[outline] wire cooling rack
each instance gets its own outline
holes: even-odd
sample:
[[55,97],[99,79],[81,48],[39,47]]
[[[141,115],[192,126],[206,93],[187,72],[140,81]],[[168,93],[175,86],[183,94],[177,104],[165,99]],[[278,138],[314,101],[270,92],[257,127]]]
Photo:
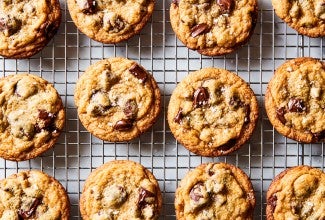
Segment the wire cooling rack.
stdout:
[[[78,204],[83,185],[90,172],[107,161],[119,159],[127,159],[139,162],[152,171],[158,180],[163,194],[163,204],[161,219],[175,219],[174,202],[174,193],[178,183],[185,175],[187,171],[205,162],[220,161],[233,164],[243,169],[250,178],[254,186],[257,203],[254,214],[255,219],[265,219],[265,195],[269,185],[275,175],[288,167],[304,164],[313,166],[324,170],[324,144],[301,144],[286,138],[277,133],[270,124],[266,115],[264,105],[264,98],[265,90],[275,68],[288,59],[303,56],[312,56],[323,60],[325,50],[323,38],[313,39],[299,35],[280,20],[274,13],[270,1],[266,0],[259,0],[259,16],[255,31],[248,45],[229,55],[211,58],[199,55],[197,52],[189,50],[176,38],[169,21],[169,9],[171,0],[157,0],[155,10],[151,19],[140,34],[126,42],[114,45],[105,45],[91,40],[77,30],[70,17],[65,1],[61,0],[61,4],[63,17],[59,32],[48,46],[40,53],[29,59],[18,60],[10,59],[0,59],[0,69],[2,76],[19,73],[28,72],[38,75],[53,83],[63,99],[67,114],[65,129],[54,148],[35,159],[18,163],[0,159],[0,177],[4,178],[21,170],[30,169],[39,169],[44,171],[58,179],[68,191],[71,203],[71,219],[81,219]],[[211,66],[223,68],[235,72],[250,84],[258,99],[260,108],[260,116],[258,125],[250,141],[238,151],[226,156],[215,158],[207,158],[194,155],[178,144],[171,133],[166,120],[166,113],[171,93],[176,86],[189,72]],[[138,62],[151,72],[158,83],[162,93],[162,111],[158,121],[152,128],[137,139],[129,142],[115,143],[104,142],[92,136],[86,131],[78,120],[76,108],[73,101],[75,83],[78,78],[90,64],[102,59],[116,56],[120,56],[129,58]]]

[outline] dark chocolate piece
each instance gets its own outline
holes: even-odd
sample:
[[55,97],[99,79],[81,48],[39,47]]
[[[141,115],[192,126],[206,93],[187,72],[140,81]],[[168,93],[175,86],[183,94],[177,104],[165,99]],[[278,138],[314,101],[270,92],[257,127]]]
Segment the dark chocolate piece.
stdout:
[[195,108],[201,107],[207,104],[208,104],[209,96],[209,94],[206,88],[204,87],[199,87],[194,93],[193,97],[194,99],[194,103],[193,103]]
[[195,25],[195,26],[191,28],[191,35],[193,38],[197,36],[205,33],[209,31],[210,29],[209,25],[205,23],[200,23],[202,24]]
[[291,98],[288,103],[288,108],[290,112],[296,112],[300,113],[306,110],[306,107],[303,101],[303,100],[295,98]]
[[141,67],[137,64],[134,64],[129,70],[133,76],[134,75],[137,78],[143,83],[146,81],[147,77],[147,72]]
[[117,121],[115,125],[114,124],[114,129],[118,130],[119,131],[125,131],[130,130],[133,126],[133,124],[131,120],[127,119],[123,119],[118,121]]

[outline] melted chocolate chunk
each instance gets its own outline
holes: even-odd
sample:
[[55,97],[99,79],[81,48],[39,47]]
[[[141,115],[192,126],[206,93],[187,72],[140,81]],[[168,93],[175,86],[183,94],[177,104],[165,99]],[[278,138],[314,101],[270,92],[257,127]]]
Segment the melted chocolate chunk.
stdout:
[[130,130],[133,126],[133,124],[131,120],[127,119],[123,119],[118,121],[117,121],[115,125],[114,124],[114,129],[118,130],[119,131],[125,131]]
[[42,125],[41,125],[38,123],[37,122],[34,126],[34,130],[36,133],[40,133],[43,129],[48,131],[50,132],[54,132],[54,133],[58,132],[58,128],[55,125],[54,120],[56,117],[56,115],[52,113],[48,112],[45,110],[39,109],[39,113],[38,117],[41,121],[42,119]]
[[217,148],[219,152],[220,151],[225,152],[231,149],[235,144],[236,143],[236,139],[233,139],[229,140],[226,144],[222,145]]
[[200,23],[202,24],[195,25],[195,26],[191,28],[191,35],[193,38],[197,36],[205,33],[209,31],[210,29],[209,25],[205,23]]
[[138,112],[138,108],[137,104],[135,100],[128,100],[125,104],[124,109],[123,107],[123,111],[127,118],[132,119],[136,118],[137,112]]
[[244,107],[243,105],[245,114],[244,123],[246,124],[250,122],[250,106],[248,104],[244,104]]
[[271,207],[271,212],[274,213],[276,205],[277,205],[277,197],[275,193],[267,200],[267,204]]
[[147,78],[147,74],[145,70],[137,64],[134,64],[129,70],[133,76],[134,75],[137,78],[143,83],[145,82]]
[[229,105],[230,105],[236,109],[239,107],[243,106],[243,104],[239,97],[238,96],[234,96],[230,98]]
[[184,116],[183,117],[182,109],[180,108],[177,114],[174,119],[174,122],[178,123],[179,124],[180,124]]
[[155,194],[141,187],[139,190],[139,194],[138,205],[141,209],[148,205],[148,203],[146,199],[147,198],[151,198],[149,197],[155,198]]
[[4,17],[0,18],[0,31],[5,33],[4,34],[7,36],[10,36],[18,32],[21,27],[21,21],[15,18],[10,17],[8,16],[9,17]]
[[306,107],[303,101],[303,100],[295,98],[291,98],[288,103],[288,108],[290,112],[300,112],[298,113],[305,111],[306,109]]
[[204,186],[205,185],[201,182],[200,182],[195,185],[193,187],[190,192],[190,197],[193,201],[197,202],[202,198],[204,197],[202,193],[202,189]]
[[92,115],[96,116],[100,116],[105,115],[106,111],[111,107],[109,106],[105,106],[100,104],[95,106],[94,107],[91,112]]
[[79,6],[83,13],[87,14],[91,14],[95,13],[97,5],[97,4],[96,0],[79,0],[78,3]]
[[325,130],[322,131],[317,133],[313,133],[314,139],[315,142],[319,142],[325,139]]
[[23,219],[27,219],[31,217],[33,215],[41,201],[37,198],[35,198],[30,208],[28,209],[30,210],[25,210],[19,209],[18,212],[18,216]]
[[287,123],[286,122],[286,120],[284,116],[286,112],[286,109],[283,107],[280,108],[276,110],[276,115],[277,117],[281,122],[283,124]]
[[208,104],[209,96],[209,94],[206,88],[204,87],[200,87],[194,92],[193,99],[194,99],[194,103],[193,103],[195,108],[201,107],[207,104]]
[[223,14],[230,14],[232,11],[235,5],[235,1],[233,0],[217,0],[217,3],[220,7],[222,15]]

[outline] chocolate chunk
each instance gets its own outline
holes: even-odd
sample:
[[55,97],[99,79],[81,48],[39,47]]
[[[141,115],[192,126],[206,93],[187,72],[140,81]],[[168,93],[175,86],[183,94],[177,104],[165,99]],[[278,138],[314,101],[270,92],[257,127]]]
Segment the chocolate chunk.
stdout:
[[233,9],[235,5],[235,1],[233,0],[217,0],[217,3],[220,7],[221,13],[224,14],[230,14]]
[[118,121],[117,121],[115,125],[114,124],[114,129],[118,130],[119,131],[125,131],[130,130],[133,126],[133,124],[131,120],[127,119],[123,119]]
[[243,105],[245,114],[244,123],[246,124],[250,122],[250,105],[248,104],[244,104],[244,107]]
[[133,75],[141,81],[141,83],[144,83],[146,81],[147,77],[147,72],[141,67],[137,64],[134,64],[129,70],[131,73]]
[[181,0],[172,0],[172,3],[178,6],[180,1]]
[[195,25],[195,26],[191,28],[191,35],[193,38],[199,35],[203,34],[207,32],[211,29],[208,24],[204,23],[200,23],[202,24]]
[[54,120],[56,117],[56,115],[52,113],[45,111],[47,110],[39,109],[39,113],[38,117],[41,121],[40,122],[35,124],[34,126],[34,130],[36,133],[40,133],[43,130],[47,130],[47,131],[55,133],[58,132],[58,128],[55,125]]
[[271,212],[274,213],[275,208],[277,204],[277,197],[275,193],[267,200],[267,204],[271,207]]
[[280,108],[276,110],[276,115],[277,117],[281,122],[283,124],[287,123],[286,122],[286,120],[284,116],[286,112],[286,109],[283,107]]
[[217,148],[219,151],[225,152],[229,150],[235,145],[236,141],[236,139],[230,139],[228,142],[222,145]]
[[155,194],[141,187],[140,186],[139,193],[138,206],[141,208],[143,208],[148,205],[148,199],[146,198],[155,198]]
[[234,96],[230,98],[229,105],[236,109],[239,107],[243,106],[243,104],[239,97],[238,96]]
[[94,116],[100,116],[105,115],[106,111],[110,108],[110,106],[106,106],[99,104],[97,105],[95,105],[92,110],[91,113]]
[[195,185],[193,187],[190,192],[190,197],[193,201],[197,202],[202,198],[204,197],[202,191],[203,186],[204,188],[204,184],[201,182],[200,182]]
[[96,0],[77,0],[78,5],[82,11],[83,13],[87,14],[91,14],[95,13],[97,5],[97,4]]
[[180,108],[177,114],[174,119],[174,122],[178,123],[179,124],[180,124],[184,116],[183,117],[182,109]]
[[199,87],[194,93],[193,97],[194,99],[194,103],[193,103],[195,108],[201,107],[207,104],[208,104],[209,96],[209,94],[206,88],[204,87]]
[[44,28],[45,36],[48,38],[46,39],[51,39],[56,33],[58,29],[56,27],[54,24],[55,23],[47,23],[45,29]]
[[35,198],[30,208],[28,209],[30,210],[25,210],[19,209],[18,212],[18,216],[23,219],[27,219],[31,217],[33,215],[41,201],[37,198]]
[[4,33],[6,37],[7,36],[10,36],[14,34],[19,31],[19,30],[21,26],[21,21],[13,17],[6,16],[8,17],[1,17],[0,20],[0,31]]
[[211,176],[212,176],[216,173],[211,169],[208,170],[208,175]]
[[303,100],[295,98],[291,98],[288,103],[288,108],[290,112],[302,112],[306,110],[306,107],[303,101]]
[[319,142],[325,139],[325,130],[322,131],[317,133],[313,133],[314,139],[315,142]]
[[137,104],[135,100],[128,100],[125,104],[124,109],[123,107],[123,111],[127,118],[132,119],[136,118],[137,112],[138,112],[138,108]]

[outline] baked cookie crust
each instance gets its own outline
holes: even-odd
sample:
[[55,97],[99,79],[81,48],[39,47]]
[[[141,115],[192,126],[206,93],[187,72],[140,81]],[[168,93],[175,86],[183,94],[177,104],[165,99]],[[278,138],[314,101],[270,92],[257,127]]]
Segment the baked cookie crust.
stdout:
[[107,162],[98,168],[90,174],[85,183],[83,191],[80,200],[80,211],[84,220],[114,219],[142,219],[151,220],[158,219],[162,204],[162,197],[157,180],[155,178],[152,173],[140,164],[132,161],[121,160]]
[[324,141],[325,135],[325,63],[317,59],[307,57],[303,57],[290,60],[281,65],[275,72],[274,76],[270,81],[267,88],[265,96],[265,108],[270,121],[276,130],[283,135],[300,142],[311,143]]
[[57,32],[61,21],[61,12],[59,0],[2,0],[0,4],[0,55],[9,58],[27,58],[34,55],[44,48]]
[[214,1],[206,0],[173,0],[170,9],[170,18],[172,27],[178,38],[181,41],[189,48],[197,51],[201,54],[209,56],[215,56],[227,54],[232,52],[242,45],[246,44],[253,32],[257,21],[258,9],[256,0],[218,0]]
[[240,169],[232,165],[224,163],[206,163],[208,164],[203,164],[188,172],[184,178],[181,181],[175,193],[175,202],[176,216],[178,220],[211,219],[215,219],[226,220],[230,219],[245,220],[249,220],[253,219],[253,212],[255,205],[255,197],[251,182],[245,173]]
[[256,98],[253,92],[247,83],[235,74],[223,69],[211,68],[205,68],[198,71],[191,73],[180,82],[172,93],[168,108],[168,121],[170,129],[177,140],[193,153],[203,156],[215,156],[226,155],[240,148],[250,137],[256,125],[258,117],[258,106]]
[[61,98],[53,85],[38,76],[30,74],[18,74],[4,77],[0,79],[0,100],[1,104],[0,115],[0,157],[10,160],[19,161],[35,158],[53,146],[58,138],[63,128],[65,120],[65,113]]
[[80,120],[87,130],[100,139],[108,141],[127,141],[137,137],[151,127],[156,120],[160,112],[160,104],[161,100],[159,87],[153,77],[141,66],[135,62],[124,58],[110,58],[98,62],[92,65],[82,74],[77,83],[74,96]]

